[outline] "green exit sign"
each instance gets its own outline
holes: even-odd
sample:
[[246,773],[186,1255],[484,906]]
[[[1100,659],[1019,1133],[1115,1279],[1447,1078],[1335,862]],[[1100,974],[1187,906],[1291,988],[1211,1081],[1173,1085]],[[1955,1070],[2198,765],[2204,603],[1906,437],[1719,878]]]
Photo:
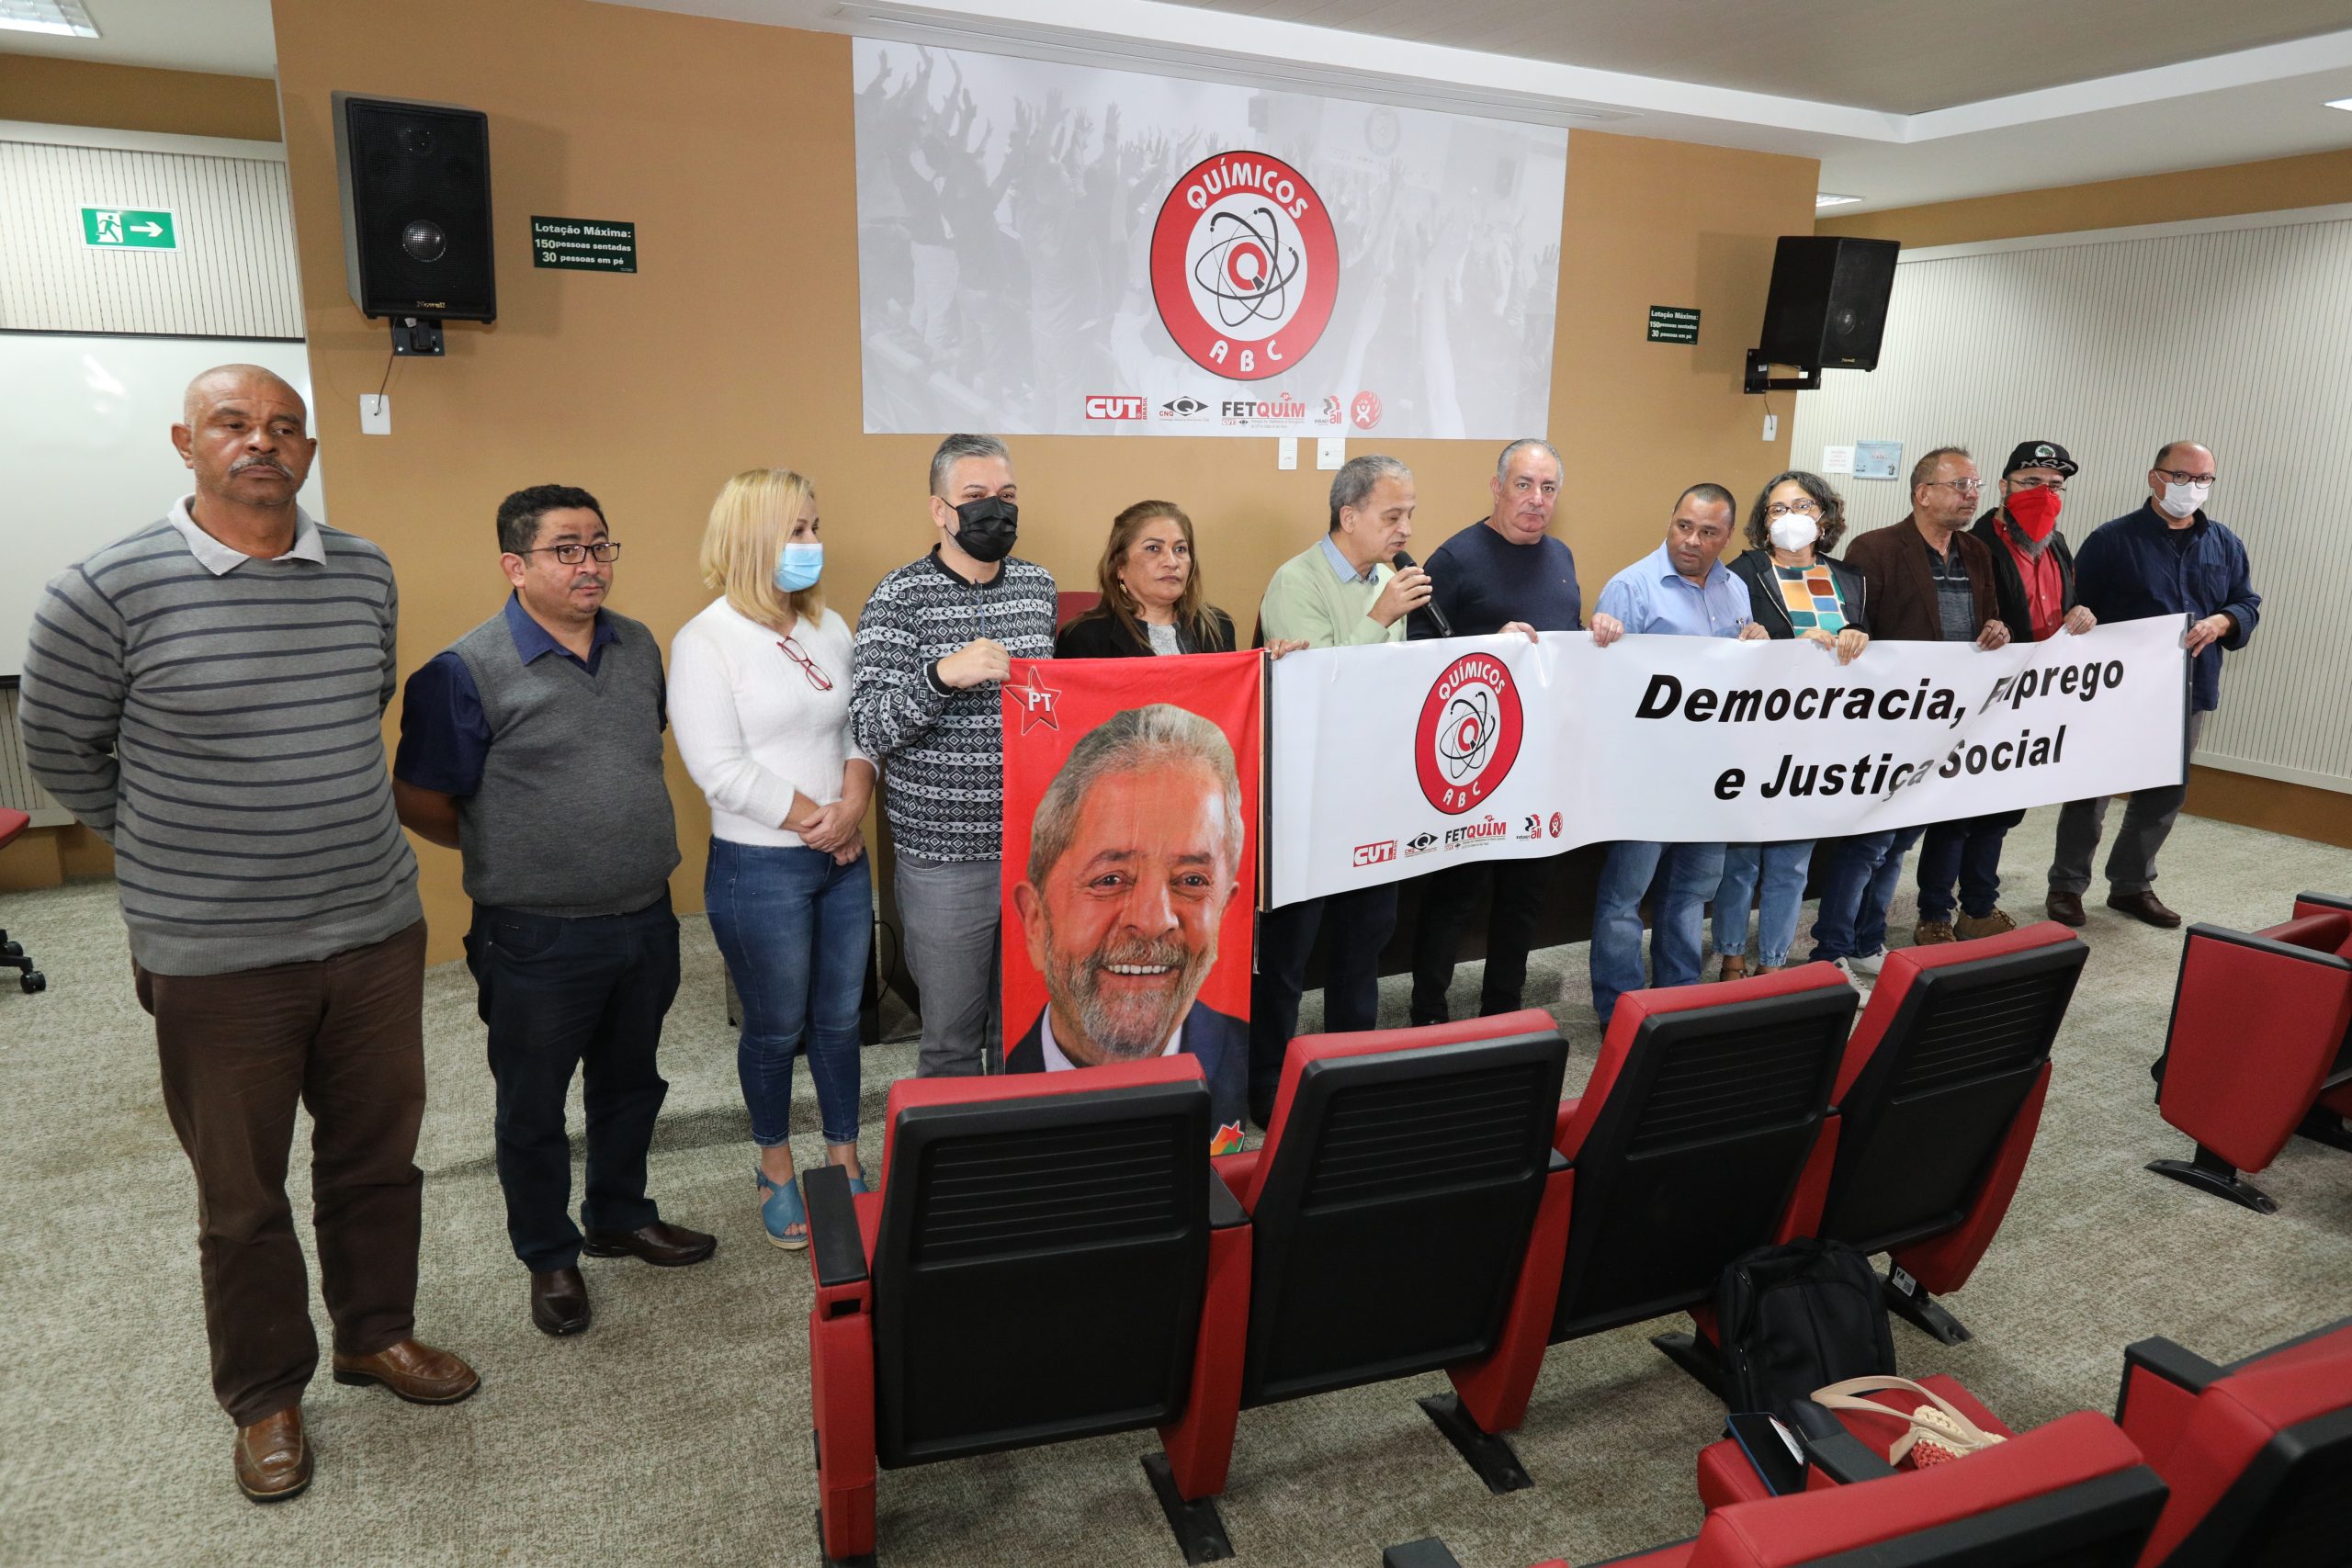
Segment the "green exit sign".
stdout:
[[80,209],[85,243],[93,248],[175,251],[178,247],[175,215],[168,209],[142,209],[85,206]]

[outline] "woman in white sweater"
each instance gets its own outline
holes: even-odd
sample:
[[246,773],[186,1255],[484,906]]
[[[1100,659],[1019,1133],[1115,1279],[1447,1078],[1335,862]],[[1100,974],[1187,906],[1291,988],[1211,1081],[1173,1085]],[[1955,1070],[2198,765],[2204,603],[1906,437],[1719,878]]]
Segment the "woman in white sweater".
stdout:
[[755,1178],[767,1239],[789,1250],[808,1246],[806,1213],[787,1138],[794,1056],[805,1053],[814,1079],[829,1161],[848,1168],[855,1190],[865,1190],[856,1144],[860,1103],[859,1007],[873,925],[870,877],[860,831],[876,772],[855,745],[849,720],[852,637],[842,619],[821,603],[818,509],[812,485],[796,472],[754,468],[729,479],[712,508],[700,556],[705,583],[723,595],[685,624],[673,642],[668,714],[687,769],[710,803],[713,834],[704,892],[712,927],[742,1002],[737,1065],[757,1151]]

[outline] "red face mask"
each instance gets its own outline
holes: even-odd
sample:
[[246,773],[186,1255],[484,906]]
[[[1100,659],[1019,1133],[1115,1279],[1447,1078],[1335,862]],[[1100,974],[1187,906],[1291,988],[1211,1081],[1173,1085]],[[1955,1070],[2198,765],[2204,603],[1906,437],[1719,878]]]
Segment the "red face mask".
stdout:
[[2062,493],[2045,486],[2016,489],[2006,500],[2005,506],[2009,515],[2027,537],[2038,543],[2046,539],[2053,530],[2063,505]]

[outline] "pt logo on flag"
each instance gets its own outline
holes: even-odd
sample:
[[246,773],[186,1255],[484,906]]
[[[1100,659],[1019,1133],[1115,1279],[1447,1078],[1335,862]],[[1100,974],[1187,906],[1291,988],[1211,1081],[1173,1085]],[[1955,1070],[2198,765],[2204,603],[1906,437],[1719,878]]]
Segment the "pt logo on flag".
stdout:
[[1058,731],[1059,726],[1054,705],[1061,694],[1060,690],[1046,686],[1034,666],[1027,673],[1027,682],[1020,685],[1007,684],[1001,688],[1003,696],[1015,704],[1022,721],[1020,733],[1023,735],[1039,727]]
[[1319,196],[1297,170],[1269,154],[1238,150],[1207,158],[1178,177],[1164,201],[1152,232],[1150,280],[1159,315],[1180,350],[1203,368],[1230,380],[1259,380],[1283,372],[1312,348],[1329,323],[1337,292],[1340,267],[1335,231]]
[[1508,667],[1489,654],[1469,654],[1454,661],[1438,679],[1426,697],[1416,730],[1415,761],[1419,784],[1430,805],[1449,815],[1462,815],[1481,804],[1507,777],[1519,753],[1524,727],[1521,701]]

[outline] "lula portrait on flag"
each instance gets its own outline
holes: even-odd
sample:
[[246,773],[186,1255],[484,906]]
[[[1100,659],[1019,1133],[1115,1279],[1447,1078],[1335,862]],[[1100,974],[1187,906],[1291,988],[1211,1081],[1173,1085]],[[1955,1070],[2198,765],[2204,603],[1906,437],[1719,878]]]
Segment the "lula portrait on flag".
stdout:
[[1210,1088],[1217,1151],[1239,1146],[1247,1103],[1248,1014],[1259,814],[1261,654],[1238,653],[1143,660],[1014,660],[1004,686],[1003,987],[1008,1072],[1061,1071],[1180,1053],[1196,1056]]

